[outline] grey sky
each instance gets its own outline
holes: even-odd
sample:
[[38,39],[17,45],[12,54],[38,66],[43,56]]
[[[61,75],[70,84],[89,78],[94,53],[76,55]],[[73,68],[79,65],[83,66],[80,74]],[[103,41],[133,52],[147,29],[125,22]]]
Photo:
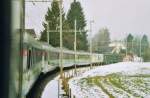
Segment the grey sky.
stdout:
[[[94,20],[94,23],[92,27],[93,29],[93,35],[98,32],[99,29],[105,27],[107,27],[109,30],[111,34],[111,38],[114,39],[120,39],[124,37],[128,33],[137,34],[135,35],[147,34],[149,37],[150,39],[150,0],[76,0],[81,2],[83,9],[85,13],[86,18],[88,25],[90,20]],[[31,4],[33,3],[29,3],[25,5],[27,5],[26,14],[27,19],[26,26],[28,28],[36,28],[34,29],[38,32],[43,29],[41,23],[43,20],[44,16],[47,11],[47,6],[51,4],[49,3],[43,3],[45,4],[39,3],[35,3],[35,5]],[[70,5],[70,3],[74,0],[64,0],[64,10],[67,11]],[[89,25],[86,27],[89,28]]]

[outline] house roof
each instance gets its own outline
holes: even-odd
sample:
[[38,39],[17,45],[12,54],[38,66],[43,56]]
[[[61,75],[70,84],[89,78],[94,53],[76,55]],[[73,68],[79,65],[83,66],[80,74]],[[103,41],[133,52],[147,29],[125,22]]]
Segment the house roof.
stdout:
[[25,29],[25,33],[26,32],[35,38],[37,37],[35,33],[35,30],[33,29]]

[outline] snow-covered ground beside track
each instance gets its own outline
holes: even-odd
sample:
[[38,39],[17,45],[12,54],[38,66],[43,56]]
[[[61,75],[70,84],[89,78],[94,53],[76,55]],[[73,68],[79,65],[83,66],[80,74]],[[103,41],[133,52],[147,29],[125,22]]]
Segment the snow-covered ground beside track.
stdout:
[[48,83],[45,88],[42,94],[41,98],[58,98],[58,77]]
[[[44,92],[43,90],[41,98],[58,98],[59,95],[60,97],[61,98],[61,94],[60,94],[62,91],[61,86],[62,86],[60,82],[60,78],[59,80],[60,75],[56,76],[53,80],[49,81],[49,82],[44,89]],[[77,71],[77,75],[79,76],[83,75],[81,74],[87,71],[88,70],[90,69],[88,68],[78,68]],[[70,71],[65,71],[65,75],[64,73],[65,77],[69,76],[73,76],[75,70],[68,70]]]
[[102,66],[96,68],[91,70],[84,73],[78,77],[72,78],[69,82],[70,87],[72,91],[72,94],[76,96],[76,98],[110,98],[108,97],[117,98],[150,98],[150,63],[136,62],[121,62],[119,63]]

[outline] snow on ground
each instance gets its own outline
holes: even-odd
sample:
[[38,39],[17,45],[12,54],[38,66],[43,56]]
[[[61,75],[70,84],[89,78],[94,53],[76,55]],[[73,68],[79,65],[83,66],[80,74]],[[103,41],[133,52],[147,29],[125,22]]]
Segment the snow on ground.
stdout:
[[150,96],[150,63],[134,62],[119,62],[121,63],[112,64],[104,66],[101,66],[91,70],[84,73],[78,77],[72,78],[69,82],[70,87],[72,91],[72,94],[76,96],[76,98],[110,98],[108,97],[115,98],[150,98],[147,96]]
[[42,94],[42,97],[40,98],[58,98],[58,77],[48,83],[45,88]]
[[[60,90],[62,85],[60,85],[62,84],[58,81],[59,79],[60,76],[58,74],[58,76],[49,82],[44,89],[43,94],[42,92],[42,97],[40,98],[58,98],[58,91],[59,93],[59,94],[64,92],[62,91],[64,90]],[[90,69],[86,68],[79,68],[81,69],[77,69],[78,76],[79,76],[86,71]],[[65,75],[65,77],[69,76],[73,76],[75,70],[68,70],[70,71],[66,71],[64,75]],[[59,92],[58,89],[58,83],[59,82]]]
[[[130,74],[134,74],[141,73],[142,72],[146,74],[150,74],[150,63],[135,62],[122,62],[118,63],[108,65],[102,66],[101,66],[97,68],[90,71],[84,73],[83,76],[84,77],[90,76],[94,76],[98,75],[103,76],[113,73],[121,72],[123,73]],[[142,69],[144,70],[141,70]]]

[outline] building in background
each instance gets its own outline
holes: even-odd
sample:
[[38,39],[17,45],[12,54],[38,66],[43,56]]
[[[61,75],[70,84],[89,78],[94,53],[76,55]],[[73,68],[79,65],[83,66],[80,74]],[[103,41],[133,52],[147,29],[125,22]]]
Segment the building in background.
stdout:
[[34,29],[25,29],[25,32],[31,35],[33,38],[38,39]]

